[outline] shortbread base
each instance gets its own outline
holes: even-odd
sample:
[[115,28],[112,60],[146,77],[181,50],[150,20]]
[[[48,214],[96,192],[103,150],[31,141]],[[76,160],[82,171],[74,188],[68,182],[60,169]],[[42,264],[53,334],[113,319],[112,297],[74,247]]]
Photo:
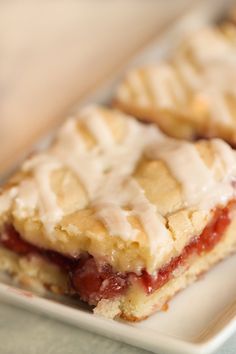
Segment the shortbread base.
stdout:
[[[106,299],[101,300],[94,309],[94,313],[110,318],[117,318],[119,317],[131,322],[140,321],[148,317],[152,314],[162,309],[173,296],[181,290],[185,288],[190,284],[197,280],[199,276],[207,271],[214,265],[236,251],[236,219],[230,225],[221,241],[215,246],[213,250],[200,256],[195,256],[188,260],[188,266],[182,266],[175,271],[175,277],[169,281],[159,289],[148,295],[145,291],[144,287],[140,286],[139,282],[133,284],[125,295],[117,299],[110,300]],[[45,260],[39,256],[20,256],[4,248],[0,248],[0,271],[6,272],[12,276],[14,283],[42,294],[46,291],[50,291],[57,294],[67,294],[69,290],[68,285],[68,278],[66,273],[62,271],[59,267]]]

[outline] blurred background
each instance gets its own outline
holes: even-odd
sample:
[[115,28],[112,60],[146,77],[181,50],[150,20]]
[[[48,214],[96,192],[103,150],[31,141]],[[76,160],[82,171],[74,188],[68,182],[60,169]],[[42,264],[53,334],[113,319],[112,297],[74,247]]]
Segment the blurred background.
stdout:
[[[142,48],[161,33],[167,26],[196,3],[203,0],[26,0],[17,1],[9,0],[0,0],[0,139],[1,143],[0,156],[0,175],[13,165],[22,154],[34,142],[55,126],[72,106],[120,69]],[[0,302],[0,354],[14,354],[18,352],[26,354],[75,354],[79,353],[90,354],[94,352],[106,354],[143,354],[148,353],[65,324]],[[220,353],[235,354],[235,338]]]
[[1,142],[0,161],[0,173],[6,170],[28,146],[56,123],[69,108],[73,104],[121,67],[142,47],[152,39],[172,20],[190,6],[194,0],[87,0],[68,1],[64,0],[32,1],[0,1],[0,118],[1,122],[0,135]]

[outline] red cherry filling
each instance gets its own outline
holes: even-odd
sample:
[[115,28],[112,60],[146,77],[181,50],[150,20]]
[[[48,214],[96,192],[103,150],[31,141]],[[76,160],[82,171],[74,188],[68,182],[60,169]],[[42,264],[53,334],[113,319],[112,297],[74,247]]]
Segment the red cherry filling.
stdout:
[[38,249],[36,247],[25,241],[21,238],[20,237],[19,233],[16,231],[12,225],[5,225],[4,229],[1,234],[1,243],[5,248],[9,249],[18,254],[25,255],[30,253],[34,253]]
[[77,260],[65,256],[57,252],[40,248],[33,245],[21,238],[20,235],[12,225],[5,225],[4,229],[0,236],[0,243],[6,248],[18,254],[22,255],[39,254],[45,258],[56,264],[62,268],[66,269],[70,269]]
[[123,292],[127,287],[128,283],[128,279],[126,274],[115,273],[112,271],[112,267],[107,264],[100,266],[97,265],[93,257],[89,257],[83,264],[82,267],[80,264],[72,271],[71,276],[71,280],[74,290],[80,294],[81,299],[90,303],[91,304],[96,304],[100,299],[104,298],[106,299],[113,298],[123,293]]
[[187,260],[191,255],[196,254],[200,255],[213,249],[215,245],[219,242],[230,222],[230,217],[229,213],[234,205],[233,201],[226,208],[216,209],[213,219],[205,228],[199,237],[193,238],[191,242],[185,247],[180,255],[174,258],[167,264],[160,268],[154,276],[149,274],[145,269],[139,276],[133,273],[123,273],[115,272],[109,264],[97,263],[93,257],[87,254],[82,255],[80,258],[73,258],[64,256],[57,252],[45,250],[32,245],[22,239],[17,231],[10,225],[6,225],[0,236],[0,243],[5,247],[21,255],[34,254],[38,254],[56,264],[68,273],[68,278],[70,281],[71,287],[75,293],[79,295],[81,299],[95,306],[101,298],[110,299],[122,295],[133,281],[139,281],[144,287],[145,291],[149,294],[160,288],[172,278],[175,270],[181,265],[185,265]]
[[193,238],[191,242],[185,247],[180,255],[174,258],[166,265],[159,269],[156,276],[154,277],[149,274],[144,270],[142,274],[139,278],[143,284],[145,288],[147,293],[151,293],[164,285],[168,281],[170,280],[173,275],[174,270],[178,268],[180,265],[184,265],[189,257],[194,254],[200,254],[211,251],[218,242],[219,242],[231,220],[229,214],[230,207],[216,210],[214,216],[212,220],[204,229],[200,236],[196,238]]

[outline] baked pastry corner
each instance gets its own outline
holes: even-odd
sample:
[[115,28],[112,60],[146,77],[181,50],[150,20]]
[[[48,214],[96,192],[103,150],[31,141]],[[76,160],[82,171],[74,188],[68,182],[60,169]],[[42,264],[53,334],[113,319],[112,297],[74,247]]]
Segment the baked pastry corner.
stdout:
[[153,125],[144,125],[133,118],[115,110],[95,106],[84,109],[66,121],[59,130],[51,146],[27,159],[12,178],[2,187],[0,197],[0,269],[11,274],[15,281],[37,288],[45,288],[54,292],[78,297],[93,306],[95,313],[110,317],[120,317],[130,321],[137,321],[145,318],[161,308],[177,292],[185,287],[214,264],[235,250],[236,237],[233,231],[235,224],[235,197],[236,155],[229,145],[218,139],[193,143],[169,138],[163,134]]
[[114,106],[144,121],[156,123],[166,134],[177,138],[190,139],[219,137],[236,147],[236,100],[235,85],[236,79],[235,75],[236,69],[236,27],[228,22],[218,26],[206,27],[188,35],[180,44],[168,61],[162,62],[131,70],[120,84],[114,98]]

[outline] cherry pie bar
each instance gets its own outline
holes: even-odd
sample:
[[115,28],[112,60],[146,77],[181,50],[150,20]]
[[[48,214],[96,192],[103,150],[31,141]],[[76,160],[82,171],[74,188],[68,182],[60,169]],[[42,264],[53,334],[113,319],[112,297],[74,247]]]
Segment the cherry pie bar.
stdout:
[[113,104],[120,109],[145,121],[154,122],[167,134],[179,138],[190,139],[216,137],[222,138],[233,146],[236,147],[236,26],[229,22],[218,26],[204,28],[193,33],[183,40],[173,54],[169,61],[161,62],[132,70],[119,86]]
[[194,143],[168,138],[153,125],[145,125],[119,111],[93,106],[82,110],[74,117],[67,120],[59,130],[52,144],[47,150],[34,154],[26,160],[16,174],[2,187],[0,197],[0,270],[11,275],[15,282],[40,291],[46,290],[80,299],[93,306],[95,313],[111,318],[119,317],[131,321],[142,320],[163,307],[176,293],[194,281],[213,265],[233,252],[236,248],[235,186],[236,170],[236,152],[221,139],[203,140]]

